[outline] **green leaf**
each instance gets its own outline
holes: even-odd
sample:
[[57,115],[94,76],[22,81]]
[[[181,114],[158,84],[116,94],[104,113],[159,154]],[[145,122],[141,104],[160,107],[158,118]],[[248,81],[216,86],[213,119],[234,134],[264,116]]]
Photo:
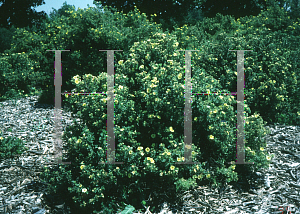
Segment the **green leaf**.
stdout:
[[132,205],[127,205],[123,211],[122,210],[121,214],[132,214],[135,209]]

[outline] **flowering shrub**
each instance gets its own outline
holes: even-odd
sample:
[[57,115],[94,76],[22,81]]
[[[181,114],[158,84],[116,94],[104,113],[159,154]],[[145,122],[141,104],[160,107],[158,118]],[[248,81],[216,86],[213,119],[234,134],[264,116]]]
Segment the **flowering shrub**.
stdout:
[[[64,172],[71,174],[67,185],[58,182],[60,178],[52,181],[51,186],[60,185],[73,201],[73,206],[80,205],[75,209],[92,210],[101,210],[105,207],[112,206],[113,201],[122,201],[139,209],[143,209],[141,202],[146,201],[147,205],[155,208],[157,213],[157,204],[168,198],[163,198],[152,201],[147,201],[149,194],[153,192],[163,192],[162,186],[169,187],[168,194],[172,199],[176,198],[174,192],[181,192],[195,186],[210,183],[217,187],[225,182],[238,181],[238,166],[226,164],[236,158],[236,116],[234,112],[235,100],[233,96],[217,95],[195,95],[192,102],[193,116],[193,137],[192,154],[193,160],[200,163],[193,165],[176,165],[175,162],[184,162],[184,129],[183,125],[184,117],[183,111],[184,103],[184,61],[183,54],[175,51],[179,44],[174,36],[170,36],[158,32],[148,39],[134,44],[126,60],[119,60],[116,65],[115,76],[114,100],[115,124],[114,129],[116,145],[116,162],[124,162],[124,165],[104,165],[97,162],[106,162],[106,141],[107,99],[106,95],[66,95],[67,106],[84,121],[84,125],[75,125],[67,129],[63,138],[67,142],[68,158],[72,163],[59,169],[56,176],[63,177]],[[266,133],[263,127],[263,121],[258,115],[248,116],[251,112],[246,104],[246,146],[251,149],[246,151],[246,161],[254,160],[256,164],[243,166],[250,172],[268,166],[269,161],[264,151],[260,149],[266,146],[262,138]],[[74,92],[88,91],[93,92],[103,92],[107,91],[106,73],[102,73],[98,76],[87,74],[82,76],[77,75],[72,78],[72,82],[76,85]],[[193,72],[193,87],[198,92],[229,92],[223,90],[218,80],[209,75],[204,69],[196,68]],[[253,155],[252,150],[257,156]]]

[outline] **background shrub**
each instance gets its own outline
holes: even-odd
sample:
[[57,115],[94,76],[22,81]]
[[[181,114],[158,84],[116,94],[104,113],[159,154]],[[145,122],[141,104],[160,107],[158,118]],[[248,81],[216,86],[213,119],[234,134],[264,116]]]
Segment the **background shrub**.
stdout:
[[[299,50],[294,50],[298,43],[295,38],[295,34],[299,31],[299,24],[293,23],[285,13],[280,12],[281,22],[290,25],[286,29],[278,30],[278,23],[275,19],[273,13],[279,13],[276,9],[271,9],[252,19],[247,17],[236,21],[232,18],[218,14],[215,19],[210,19],[190,28],[184,26],[174,32],[180,40],[178,49],[196,49],[201,51],[194,52],[195,56],[193,60],[192,69],[201,68],[205,68],[208,73],[220,81],[222,88],[231,92],[236,92],[236,65],[237,53],[227,50],[253,50],[252,52],[244,51],[245,83],[245,101],[249,106],[252,112],[259,113],[266,122],[270,124],[280,121],[286,124],[297,125],[300,121],[299,102],[295,101],[299,95],[299,62],[296,62],[294,57],[299,57]],[[217,30],[211,30],[214,25]],[[263,26],[257,28],[259,24]],[[270,111],[265,111],[266,107]],[[219,23],[225,23],[220,26]]]
[[[23,52],[27,53],[29,58],[36,61],[33,71],[38,74],[40,78],[36,85],[37,88],[47,91],[41,95],[40,102],[52,104],[54,99],[54,86],[53,82],[54,62],[54,52],[46,52],[46,50],[71,50],[71,52],[62,52],[62,70],[63,76],[62,91],[69,91],[74,88],[70,81],[73,76],[88,73],[92,74],[96,76],[101,73],[106,72],[107,64],[106,52],[101,52],[98,50],[105,50],[113,48],[115,50],[122,50],[126,54],[132,44],[137,40],[147,37],[159,29],[157,26],[147,20],[145,14],[140,14],[136,9],[127,14],[116,12],[113,14],[105,8],[106,13],[102,13],[96,8],[81,9],[77,11],[73,8],[64,12],[62,16],[59,14],[53,14],[49,19],[49,23],[42,23],[44,29],[37,32],[29,32],[24,29],[17,29],[12,47],[8,53]],[[120,57],[120,53],[116,52],[116,57]],[[24,41],[24,37],[29,38]]]
[[27,146],[26,148],[24,143],[21,139],[14,137],[3,137],[0,130],[1,137],[0,135],[0,160],[8,159],[13,158],[20,155],[25,151],[28,150]]
[[18,53],[16,54],[2,54],[2,57],[0,59],[0,81],[1,85],[0,89],[0,93],[2,97],[2,100],[12,96],[17,97],[14,95],[21,93],[21,95],[29,93],[33,91],[32,88],[35,84],[35,81],[38,81],[39,75],[33,72],[33,64],[35,63],[28,58],[27,54],[23,53]]
[[9,29],[4,28],[0,28],[0,51],[2,54],[5,50],[10,49],[12,41],[12,39],[15,28],[12,28],[8,30]]

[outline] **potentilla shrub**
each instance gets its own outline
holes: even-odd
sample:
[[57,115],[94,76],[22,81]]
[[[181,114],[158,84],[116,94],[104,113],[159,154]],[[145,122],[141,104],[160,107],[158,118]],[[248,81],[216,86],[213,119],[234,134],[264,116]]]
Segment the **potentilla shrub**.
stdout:
[[[218,80],[208,74],[204,68],[194,68],[192,78],[193,92],[206,93],[210,95],[194,95],[192,99],[192,134],[193,138],[192,147],[192,160],[200,164],[178,165],[174,163],[184,161],[184,92],[185,84],[184,79],[185,73],[184,52],[176,52],[179,44],[175,36],[157,33],[149,38],[134,44],[131,48],[127,59],[118,61],[115,69],[114,108],[115,162],[125,162],[121,165],[97,164],[106,160],[106,141],[107,99],[106,95],[66,95],[69,108],[84,121],[82,125],[76,124],[66,129],[63,139],[66,143],[67,159],[72,162],[71,165],[64,165],[56,169],[55,175],[49,168],[45,173],[44,179],[49,182],[52,190],[60,188],[64,195],[71,200],[70,204],[79,212],[101,211],[105,208],[115,210],[115,203],[124,203],[133,205],[137,209],[144,209],[144,205],[153,207],[153,212],[159,212],[158,204],[169,200],[160,196],[155,197],[152,201],[148,199],[151,194],[166,194],[174,203],[177,194],[199,185],[211,184],[216,187],[238,180],[239,175],[236,171],[239,167],[227,163],[236,160],[236,125],[237,121],[235,109],[236,99],[233,95],[211,94],[211,92],[230,92],[223,89]],[[262,119],[256,114],[251,115],[249,107],[245,104],[245,130],[246,162],[255,161],[254,165],[241,165],[245,169],[243,173],[252,172],[268,165],[271,157],[267,156],[264,149],[266,143],[262,138],[266,133]],[[103,92],[107,90],[106,73],[101,73],[98,77],[88,74],[81,76],[74,76],[72,80],[76,87],[74,92]]]

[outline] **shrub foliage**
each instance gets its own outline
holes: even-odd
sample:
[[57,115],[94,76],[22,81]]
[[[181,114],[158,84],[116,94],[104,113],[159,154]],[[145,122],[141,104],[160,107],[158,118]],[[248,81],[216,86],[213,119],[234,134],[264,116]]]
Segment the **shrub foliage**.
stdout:
[[0,160],[9,159],[16,157],[17,157],[22,154],[22,153],[28,149],[25,145],[23,141],[21,139],[13,137],[6,137],[0,136]]

